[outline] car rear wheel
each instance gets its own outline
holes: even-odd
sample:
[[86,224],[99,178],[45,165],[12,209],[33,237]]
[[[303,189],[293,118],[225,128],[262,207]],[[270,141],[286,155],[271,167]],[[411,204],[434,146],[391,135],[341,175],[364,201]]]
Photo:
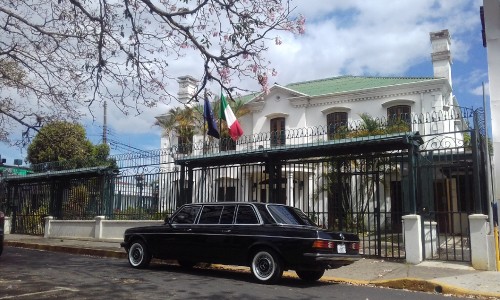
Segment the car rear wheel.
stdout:
[[264,249],[256,252],[253,257],[251,263],[251,269],[252,273],[257,280],[261,283],[270,284],[274,283],[279,280],[282,276],[283,272],[283,266],[281,261],[279,257],[275,252],[271,250]]
[[299,278],[305,281],[309,282],[313,282],[319,280],[324,274],[325,273],[325,269],[321,269],[323,270],[316,270],[312,271],[308,270],[307,271],[301,270],[296,270],[296,272]]
[[128,251],[128,259],[131,266],[135,268],[144,268],[148,266],[151,260],[151,255],[146,245],[143,241],[137,240],[133,242]]

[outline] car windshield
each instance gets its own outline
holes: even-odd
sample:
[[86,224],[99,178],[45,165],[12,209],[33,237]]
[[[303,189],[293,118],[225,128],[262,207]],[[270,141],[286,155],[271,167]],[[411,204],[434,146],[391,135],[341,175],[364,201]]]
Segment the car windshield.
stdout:
[[281,205],[268,205],[269,211],[276,221],[281,224],[301,225],[318,226],[304,213],[300,209]]

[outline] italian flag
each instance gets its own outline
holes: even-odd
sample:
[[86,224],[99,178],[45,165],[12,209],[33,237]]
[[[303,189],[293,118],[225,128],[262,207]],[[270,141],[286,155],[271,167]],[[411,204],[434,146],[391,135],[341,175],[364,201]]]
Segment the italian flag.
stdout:
[[237,141],[238,138],[243,135],[243,131],[241,127],[232,110],[223,94],[221,94],[220,117],[222,119],[226,121],[229,130],[229,134],[234,141]]

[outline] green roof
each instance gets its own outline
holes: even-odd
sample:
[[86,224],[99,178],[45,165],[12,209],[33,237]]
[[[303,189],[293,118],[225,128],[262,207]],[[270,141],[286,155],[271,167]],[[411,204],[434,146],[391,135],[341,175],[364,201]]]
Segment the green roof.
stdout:
[[289,84],[285,86],[287,88],[309,96],[315,96],[334,93],[347,92],[372,88],[377,88],[403,84],[431,81],[436,79],[432,77],[423,77],[419,78],[415,77],[369,77],[347,76],[341,76],[337,77],[316,80],[294,83]]

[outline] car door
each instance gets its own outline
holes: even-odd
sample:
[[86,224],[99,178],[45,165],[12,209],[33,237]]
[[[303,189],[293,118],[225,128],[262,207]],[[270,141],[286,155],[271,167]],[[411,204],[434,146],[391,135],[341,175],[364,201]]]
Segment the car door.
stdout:
[[173,216],[169,222],[158,240],[159,243],[158,247],[166,258],[179,259],[184,257],[192,252],[192,246],[194,242],[193,231],[198,214],[201,209],[201,205],[188,205],[183,207],[177,212]]
[[234,205],[204,205],[200,214],[197,225],[195,230],[196,234],[196,239],[194,247],[197,249],[197,254],[201,261],[208,262],[225,262],[226,258],[225,251],[228,235],[231,231],[232,223],[235,207]]
[[233,225],[230,229],[230,234],[226,240],[224,252],[226,256],[230,258],[236,264],[244,264],[247,258],[247,251],[253,243],[260,238],[261,222],[256,211],[252,205],[243,204],[239,204],[235,213]]

